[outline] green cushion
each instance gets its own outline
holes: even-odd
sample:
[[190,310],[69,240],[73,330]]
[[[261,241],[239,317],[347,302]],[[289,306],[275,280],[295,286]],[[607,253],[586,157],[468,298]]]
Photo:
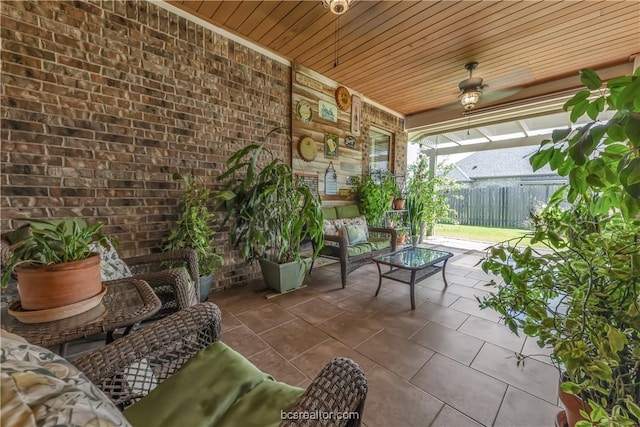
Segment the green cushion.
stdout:
[[[248,420],[263,419],[262,425],[277,425],[280,421],[280,409],[289,410],[297,398],[293,399],[294,389],[299,397],[304,390],[291,387],[274,381],[272,377],[262,372],[237,352],[219,341],[202,350],[187,362],[181,369],[155,388],[152,392],[124,411],[124,415],[133,426],[149,427],[162,426],[216,427],[230,424],[225,419],[236,422],[246,416]],[[256,413],[243,413],[243,408],[256,407]],[[250,399],[267,399],[264,394],[269,394],[271,400],[254,401]],[[257,387],[264,383],[273,383],[269,386]],[[252,425],[243,423],[234,425]],[[276,419],[272,419],[276,413]]]
[[370,237],[368,241],[368,243],[372,245],[373,250],[379,250],[384,249],[391,246],[391,242],[389,237]]
[[348,256],[355,256],[364,254],[372,251],[372,245],[369,243],[359,243],[361,244],[352,245],[348,246],[347,251]]
[[357,205],[355,204],[350,204],[352,205],[338,206],[335,208],[336,212],[338,218],[354,218],[360,216],[360,213]]
[[335,207],[323,207],[322,210],[323,219],[326,220],[331,220],[339,218],[337,216]]

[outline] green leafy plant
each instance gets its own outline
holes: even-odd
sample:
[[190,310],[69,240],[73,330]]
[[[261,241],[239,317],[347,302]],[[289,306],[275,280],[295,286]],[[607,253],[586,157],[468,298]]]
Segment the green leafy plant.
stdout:
[[6,286],[15,268],[19,266],[48,265],[83,260],[93,255],[91,248],[92,243],[100,244],[106,247],[110,244],[107,238],[100,233],[103,223],[97,223],[89,226],[83,219],[74,218],[63,220],[28,219],[30,225],[22,227],[18,230],[21,235],[11,246],[12,253],[6,262],[2,276],[2,287]]
[[408,197],[406,201],[406,207],[408,211],[410,220],[409,223],[410,234],[413,236],[418,236],[420,233],[420,228],[422,220],[425,214],[425,209],[426,209],[424,200],[416,194],[411,193]]
[[360,211],[364,214],[368,224],[375,226],[381,225],[384,219],[385,212],[390,209],[390,205],[395,195],[399,193],[399,188],[395,182],[393,175],[387,171],[375,170],[363,177],[355,177],[353,191],[356,195]]
[[[451,209],[448,201],[450,197],[462,197],[454,193],[459,189],[459,185],[453,180],[445,176],[452,166],[441,166],[436,172],[435,177],[430,177],[427,156],[421,153],[415,163],[409,166],[408,197],[414,199],[416,204],[422,207],[415,217],[419,224],[423,222],[430,226],[440,223],[451,223],[456,214],[455,210]],[[414,219],[413,213],[410,218]]]
[[[274,156],[265,146],[266,140],[282,128],[278,128],[269,132],[264,143],[249,145],[235,152],[226,162],[226,171],[216,179],[225,183],[225,188],[215,196],[224,202],[224,206],[227,212],[224,223],[231,221],[230,235],[233,246],[242,245],[242,254],[246,262],[262,258],[278,263],[302,260],[300,246],[307,237],[317,242],[314,259],[324,242],[322,224],[323,220],[320,200],[303,181],[294,175],[290,166]],[[260,169],[259,164],[261,159],[267,163]]]
[[[534,229],[530,234],[531,244],[542,243],[546,250],[538,250],[529,246],[519,247],[520,238],[505,242],[490,249],[482,265],[484,271],[500,275],[504,281],[492,295],[481,300],[481,307],[491,307],[501,314],[513,332],[535,337],[540,347],[552,347],[552,360],[567,373],[561,390],[580,396],[590,409],[578,426],[632,426],[640,424],[640,273],[640,82],[640,72],[610,80],[604,88],[596,72],[582,69],[581,78],[588,90],[580,91],[565,104],[565,110],[571,109],[570,119],[575,122],[586,113],[593,121],[582,126],[553,131],[551,140],[542,141],[539,152],[530,159],[535,170],[547,164],[569,179],[569,184],[557,191],[542,212],[532,215]],[[598,115],[608,108],[616,111],[611,120],[597,121]]]
[[197,254],[199,271],[200,276],[206,276],[213,273],[224,261],[222,257],[216,253],[212,245],[215,233],[212,227],[215,219],[207,206],[212,200],[212,191],[194,176],[184,176],[178,173],[173,173],[173,180],[184,182],[183,198],[180,204],[180,212],[179,217],[170,233],[164,246],[164,250],[175,250],[189,248],[195,250]]

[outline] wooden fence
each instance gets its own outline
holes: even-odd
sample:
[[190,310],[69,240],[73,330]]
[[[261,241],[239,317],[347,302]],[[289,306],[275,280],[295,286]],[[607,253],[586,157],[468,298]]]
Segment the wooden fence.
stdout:
[[505,187],[463,188],[456,193],[463,197],[459,199],[449,198],[449,206],[457,212],[456,221],[462,225],[469,225],[505,228],[528,228],[529,213],[547,202],[549,198],[561,185],[557,184],[537,184],[519,186]]

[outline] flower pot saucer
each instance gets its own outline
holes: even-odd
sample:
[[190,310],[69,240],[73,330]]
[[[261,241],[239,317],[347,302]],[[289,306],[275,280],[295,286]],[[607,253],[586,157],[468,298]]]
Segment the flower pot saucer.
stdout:
[[[41,323],[59,320],[81,314],[94,308],[100,304],[103,297],[107,293],[107,288],[103,285],[100,293],[88,299],[72,304],[64,306],[40,310],[27,310],[23,309],[19,301],[12,303],[8,308],[8,313],[22,323]],[[103,312],[105,310],[103,306]]]

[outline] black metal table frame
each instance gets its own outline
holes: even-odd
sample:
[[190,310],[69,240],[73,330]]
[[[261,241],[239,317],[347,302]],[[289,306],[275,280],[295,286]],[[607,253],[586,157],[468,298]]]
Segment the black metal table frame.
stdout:
[[[445,286],[448,287],[448,283],[445,274],[446,265],[448,260],[453,254],[446,252],[448,255],[439,258],[431,262],[415,267],[408,267],[385,261],[377,257],[373,259],[377,266],[379,274],[379,281],[375,296],[378,296],[381,286],[383,278],[410,285],[411,310],[415,310],[415,284],[441,271]],[[390,272],[383,273],[381,269],[381,264],[391,266]],[[388,257],[403,251],[411,250],[414,248],[410,248],[384,255],[384,257]],[[409,281],[405,278],[409,272],[410,274]],[[420,248],[424,250],[431,250],[424,248]]]

